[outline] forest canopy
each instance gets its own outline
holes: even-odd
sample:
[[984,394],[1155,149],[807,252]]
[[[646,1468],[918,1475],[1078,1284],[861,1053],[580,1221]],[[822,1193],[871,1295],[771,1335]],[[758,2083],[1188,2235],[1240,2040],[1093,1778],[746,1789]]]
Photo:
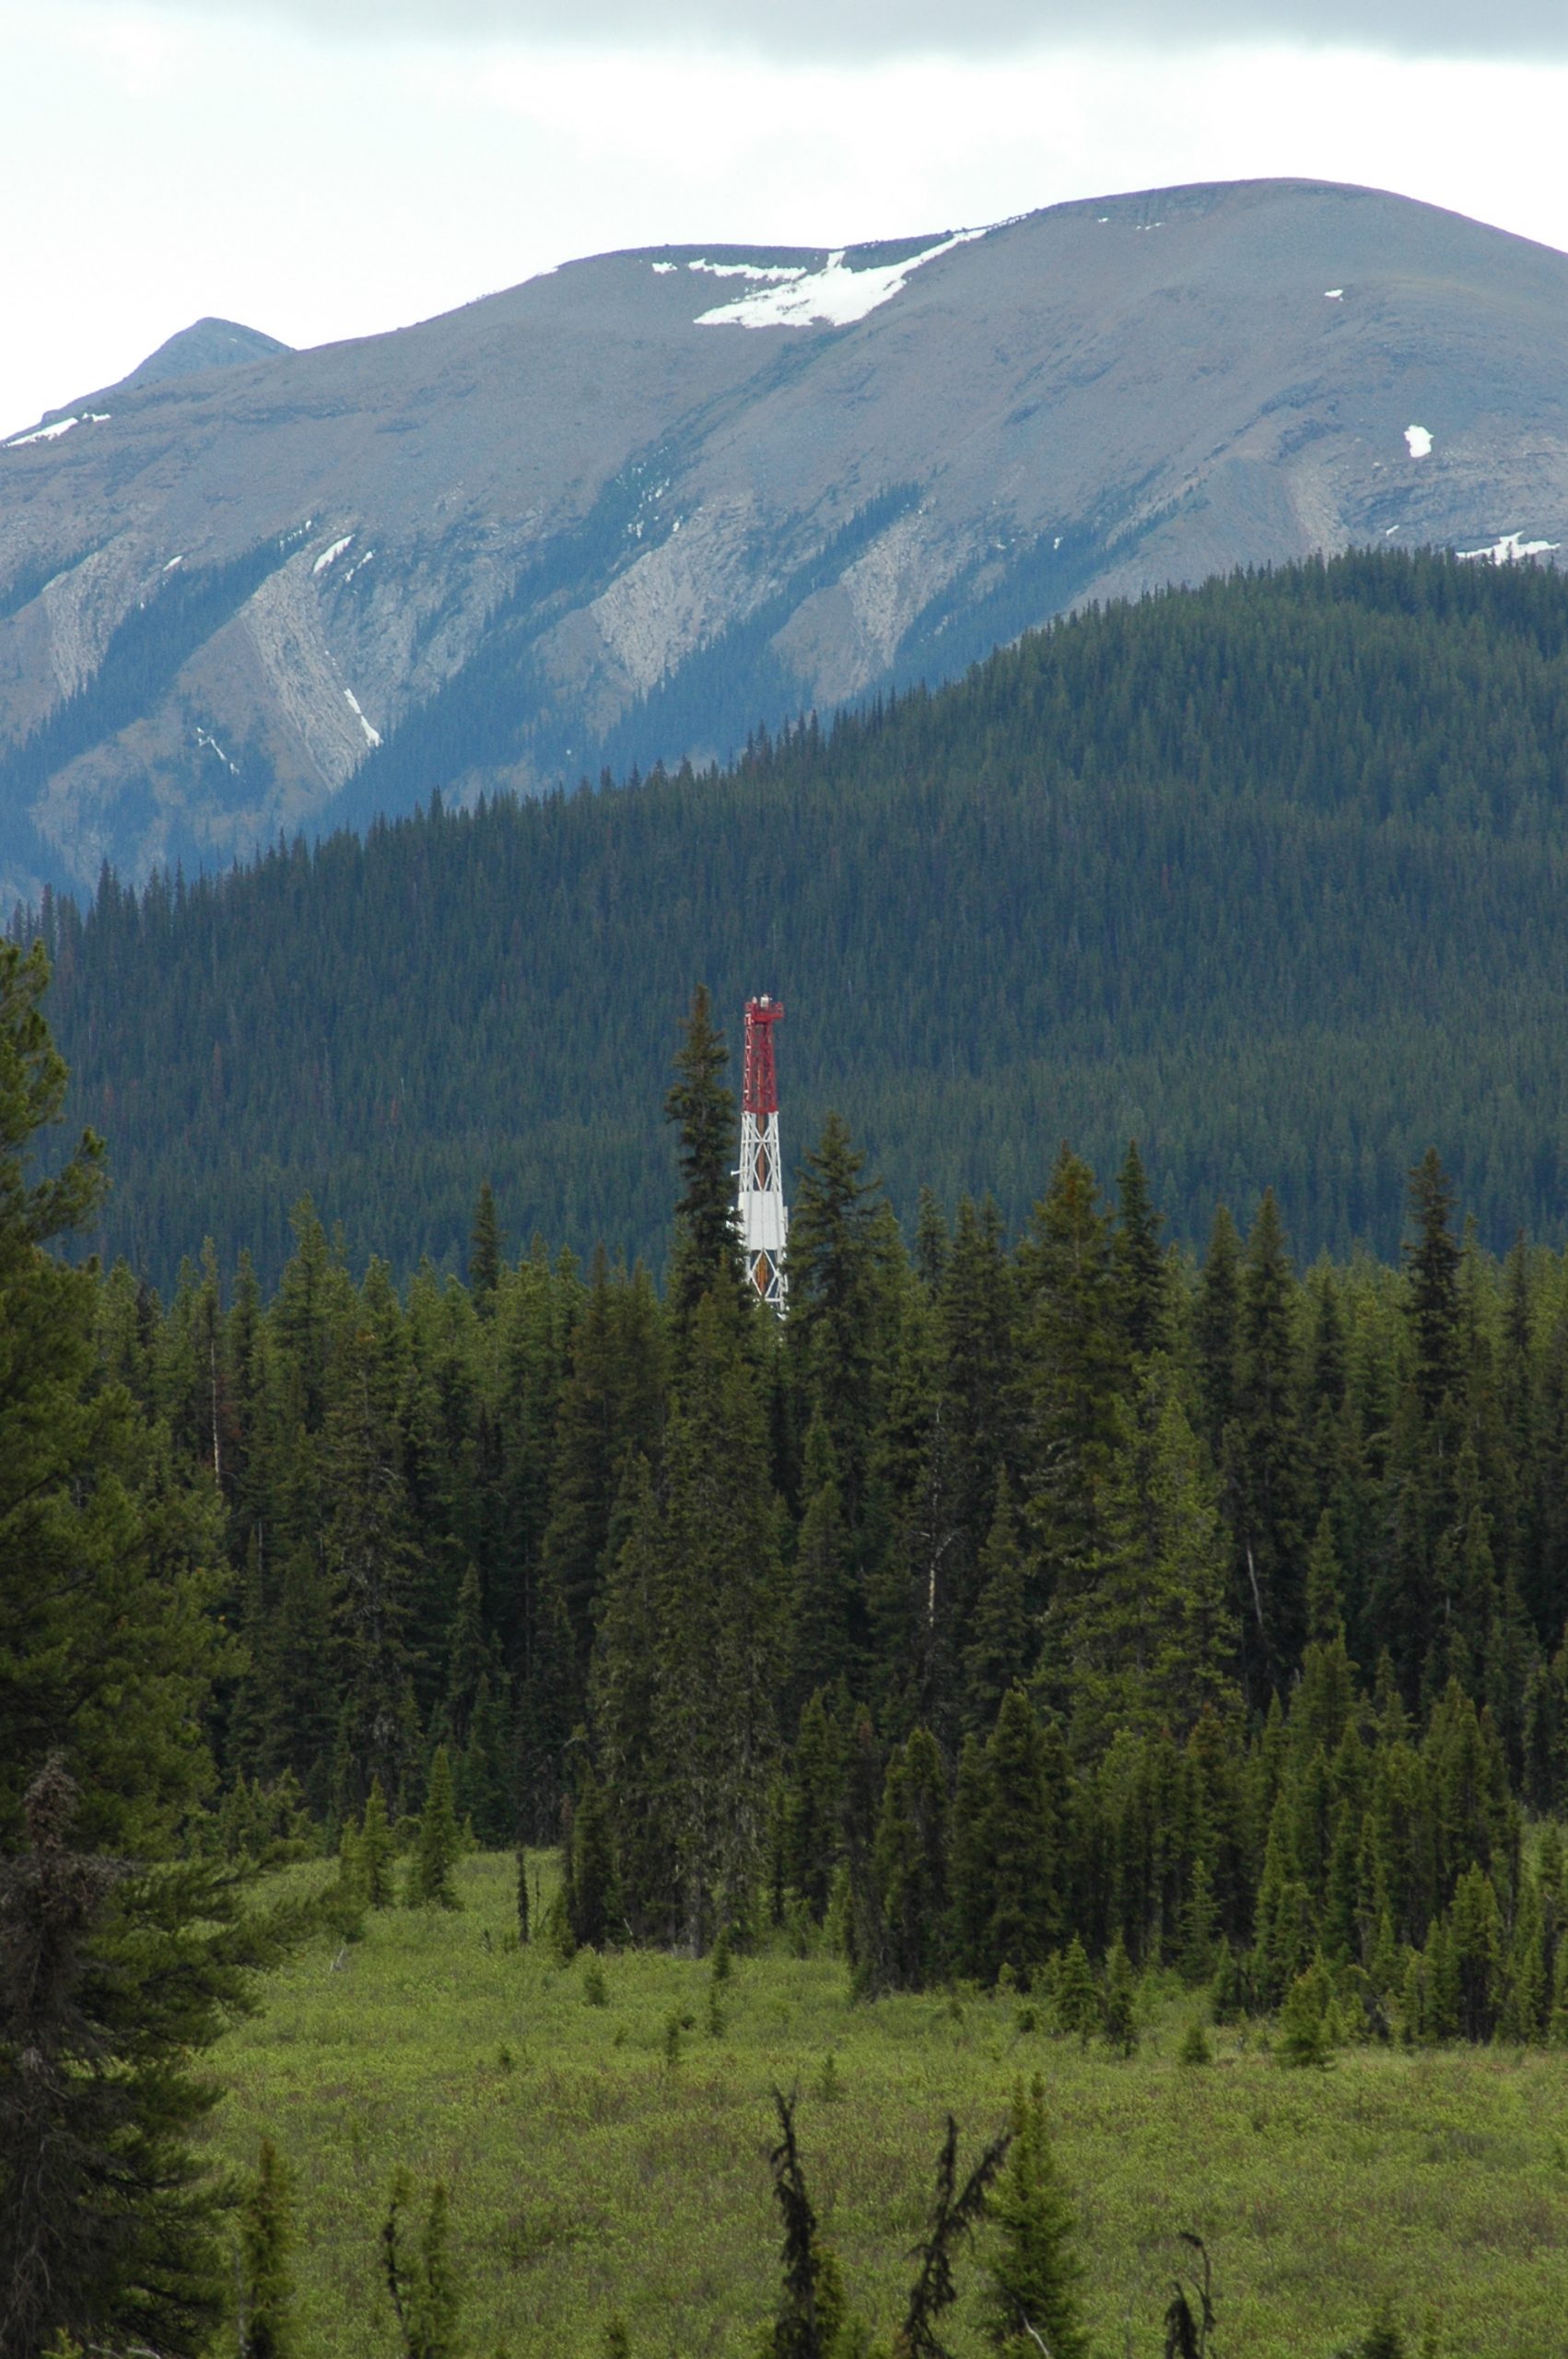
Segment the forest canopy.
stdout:
[[488,1172],[512,1234],[663,1262],[671,1168],[658,1118],[673,1028],[699,974],[730,1021],[754,991],[781,992],[790,1010],[780,1048],[787,1157],[839,1106],[907,1224],[922,1184],[946,1206],[990,1193],[1013,1234],[1026,1222],[1062,1137],[1107,1171],[1134,1134],[1174,1236],[1198,1247],[1221,1196],[1248,1223],[1270,1185],[1300,1252],[1398,1250],[1406,1169],[1435,1141],[1487,1245],[1503,1251],[1516,1224],[1558,1241],[1568,1191],[1560,1069],[1568,1024],[1568,583],[1549,570],[1358,553],[1074,616],[998,653],[954,687],[755,743],[735,768],[451,810],[436,792],[415,819],[276,850],[225,879],[158,878],[139,894],[107,876],[90,910],[54,900],[35,915],[56,968],[52,1015],[74,1074],[72,1109],[112,1138],[114,1183],[92,1238],[164,1287],[204,1232],[228,1266],[244,1247],[269,1285],[290,1253],[287,1208],[307,1191],[357,1257],[380,1250],[396,1272],[459,1265],[477,1173]]

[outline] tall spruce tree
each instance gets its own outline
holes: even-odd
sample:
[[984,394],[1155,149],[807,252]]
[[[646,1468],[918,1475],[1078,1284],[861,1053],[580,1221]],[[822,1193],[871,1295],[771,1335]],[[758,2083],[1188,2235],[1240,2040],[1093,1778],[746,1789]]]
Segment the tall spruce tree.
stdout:
[[708,987],[700,984],[695,989],[665,1105],[666,1118],[677,1130],[682,1191],[676,1206],[675,1237],[669,1287],[669,1306],[678,1328],[684,1329],[703,1297],[717,1293],[732,1305],[744,1299],[743,1258],[733,1219],[733,1159],[738,1147],[734,1093],[723,1082],[729,1052],[714,1019]]
[[1054,2359],[1090,2359],[1078,2295],[1083,2268],[1073,2249],[1073,2211],[1053,2153],[1045,2112],[1045,2081],[1036,2075],[1025,2090],[1019,2084],[1012,2100],[1012,2138],[1002,2173],[986,2199],[986,2303],[982,2322],[989,2346],[1003,2359],[1039,2359],[1043,2349]]
[[689,1324],[685,1377],[678,1387],[666,1445],[664,1493],[649,1536],[654,1647],[649,1755],[661,1821],[672,1864],[668,1936],[699,1954],[721,1927],[743,1915],[763,1849],[767,1790],[777,1746],[775,1707],[781,1644],[782,1574],[757,1379],[729,1310],[711,1296],[697,1304]]

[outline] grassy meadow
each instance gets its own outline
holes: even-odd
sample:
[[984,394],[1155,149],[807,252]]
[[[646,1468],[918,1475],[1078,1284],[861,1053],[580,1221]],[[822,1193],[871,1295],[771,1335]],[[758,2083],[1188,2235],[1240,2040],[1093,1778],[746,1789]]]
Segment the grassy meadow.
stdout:
[[[935,1994],[852,2005],[838,1959],[743,1956],[717,1987],[708,1966],[636,1952],[604,1956],[598,2004],[590,1957],[558,1965],[542,1942],[516,1944],[511,1860],[480,1855],[462,1863],[462,1913],[381,1911],[354,1944],[316,1941],[266,1983],[263,2012],[228,2036],[215,2060],[228,2090],[212,2133],[225,2161],[247,2169],[270,2134],[298,2177],[298,2348],[315,2359],[393,2353],[398,2335],[379,2272],[378,2238],[393,2169],[447,2184],[471,2359],[601,2359],[605,2324],[618,2313],[646,2359],[750,2359],[776,2297],[778,2227],[768,2169],[773,2085],[799,2089],[798,2128],[809,2184],[857,2306],[885,2331],[899,2312],[948,2109],[958,2116],[965,2157],[1002,2124],[1017,2076],[1042,2073],[1081,2227],[1085,2310],[1104,2359],[1156,2353],[1183,2227],[1209,2241],[1223,2359],[1323,2359],[1363,2334],[1379,2294],[1392,2292],[1411,2346],[1477,2359],[1538,2359],[1568,2344],[1568,2052],[1345,2050],[1325,2073],[1281,2070],[1257,2032],[1216,2030],[1209,2066],[1177,2060],[1194,2003],[1179,1990],[1144,1992],[1140,2051],[1128,2060],[1040,2031],[1017,1995]],[[963,2355],[982,2348],[965,2299],[946,2339]]]

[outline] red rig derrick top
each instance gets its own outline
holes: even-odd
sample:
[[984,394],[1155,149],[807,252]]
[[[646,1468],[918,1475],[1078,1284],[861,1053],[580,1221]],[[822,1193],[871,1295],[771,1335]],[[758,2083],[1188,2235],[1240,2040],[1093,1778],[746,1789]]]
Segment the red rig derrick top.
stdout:
[[772,1027],[785,1012],[782,1003],[766,994],[746,1003],[743,1091],[743,1111],[763,1118],[778,1110],[778,1103]]

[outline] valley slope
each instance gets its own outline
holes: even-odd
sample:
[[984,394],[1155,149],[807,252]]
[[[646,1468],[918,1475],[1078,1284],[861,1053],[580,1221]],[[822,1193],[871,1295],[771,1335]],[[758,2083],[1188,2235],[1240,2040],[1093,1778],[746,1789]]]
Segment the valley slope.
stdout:
[[287,1208],[308,1188],[359,1253],[460,1259],[479,1180],[491,1176],[511,1238],[662,1256],[678,1180],[661,1112],[680,1018],[702,979],[734,1044],[745,995],[781,992],[785,1152],[790,1167],[837,1106],[908,1218],[922,1183],[944,1201],[993,1190],[1010,1224],[1025,1221],[1065,1136],[1108,1176],[1135,1134],[1177,1235],[1201,1242],[1220,1196],[1245,1220],[1271,1182],[1300,1250],[1398,1246],[1408,1167],[1435,1143],[1490,1243],[1505,1248],[1516,1222],[1560,1239],[1568,1180],[1562,1108],[1568,967],[1568,582],[1549,569],[1358,554],[1074,616],[993,657],[963,683],[755,751],[730,773],[655,774],[635,789],[499,801],[275,851],[231,879],[104,891],[85,923],[68,901],[42,912],[56,968],[52,1016],[74,1074],[73,1115],[110,1136],[117,1181],[96,1242],[161,1285],[210,1232],[225,1263],[248,1247],[267,1280],[288,1254]]

